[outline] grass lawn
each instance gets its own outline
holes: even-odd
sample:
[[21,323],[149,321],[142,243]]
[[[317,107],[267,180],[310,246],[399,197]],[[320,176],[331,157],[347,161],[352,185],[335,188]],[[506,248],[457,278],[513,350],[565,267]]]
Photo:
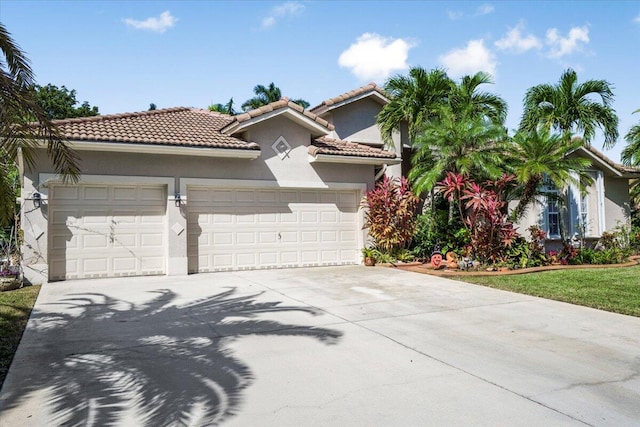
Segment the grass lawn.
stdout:
[[29,286],[24,288],[12,291],[0,292],[0,386],[2,385],[19,342],[33,306],[40,290],[40,286]]
[[457,280],[483,285],[490,287],[586,306],[608,311],[640,317],[640,266],[629,267],[596,269],[572,269],[541,272],[516,275],[468,277],[461,275],[451,276]]

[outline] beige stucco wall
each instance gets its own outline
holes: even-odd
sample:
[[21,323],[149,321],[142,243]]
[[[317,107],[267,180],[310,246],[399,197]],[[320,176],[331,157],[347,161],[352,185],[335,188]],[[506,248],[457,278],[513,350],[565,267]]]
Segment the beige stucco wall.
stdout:
[[605,222],[606,230],[610,230],[619,225],[623,225],[628,224],[629,218],[629,183],[628,179],[622,178],[615,178],[605,177],[604,186],[605,204],[604,202],[605,212]]
[[[140,154],[88,151],[79,151],[81,158],[82,182],[87,182],[90,176],[94,182],[117,183],[115,182],[135,183],[139,180],[156,177],[159,183],[166,183],[168,197],[166,226],[168,239],[167,268],[169,274],[187,274],[187,253],[186,230],[178,235],[170,229],[175,223],[186,229],[186,212],[188,200],[180,207],[176,207],[173,198],[174,191],[180,191],[180,179],[185,178],[199,178],[205,180],[218,180],[269,181],[277,186],[290,188],[299,187],[327,188],[332,183],[352,184],[371,188],[374,184],[374,165],[364,165],[321,163],[310,163],[307,149],[311,140],[310,132],[304,128],[283,117],[276,117],[250,128],[247,133],[248,139],[261,145],[261,156],[255,160],[155,154]],[[48,279],[47,257],[48,247],[48,202],[44,202],[41,208],[35,209],[30,195],[37,190],[47,197],[47,189],[40,180],[42,174],[53,174],[54,170],[43,149],[33,169],[25,171],[23,196],[27,199],[24,203],[22,223],[25,230],[25,245],[23,249],[25,269],[25,277],[33,283],[44,282]],[[280,136],[284,137],[293,149],[283,160],[270,147]],[[43,233],[33,233],[34,229]]]

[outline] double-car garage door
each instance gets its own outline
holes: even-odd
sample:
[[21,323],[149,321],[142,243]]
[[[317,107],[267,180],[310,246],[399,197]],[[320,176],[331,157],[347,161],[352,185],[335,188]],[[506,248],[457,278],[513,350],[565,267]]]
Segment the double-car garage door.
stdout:
[[[188,269],[190,273],[212,271],[321,265],[353,264],[358,262],[358,212],[359,190],[316,190],[257,188],[189,187],[187,193],[187,243]],[[51,186],[49,194],[49,280],[165,274],[168,249],[167,194],[166,186],[142,185],[93,185]]]

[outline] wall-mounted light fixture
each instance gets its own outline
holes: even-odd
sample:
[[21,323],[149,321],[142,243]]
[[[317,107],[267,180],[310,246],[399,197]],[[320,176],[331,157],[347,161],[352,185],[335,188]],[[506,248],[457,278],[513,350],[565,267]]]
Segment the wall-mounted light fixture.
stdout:
[[33,203],[35,208],[40,208],[41,206],[42,198],[40,193],[38,192],[34,192],[32,196]]
[[176,207],[180,207],[181,203],[181,197],[180,193],[175,193],[174,198]]

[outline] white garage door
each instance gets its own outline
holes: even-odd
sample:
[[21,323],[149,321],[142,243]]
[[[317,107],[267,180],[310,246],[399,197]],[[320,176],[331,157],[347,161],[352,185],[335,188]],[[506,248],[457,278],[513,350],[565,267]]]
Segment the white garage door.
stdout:
[[165,274],[166,237],[165,232],[166,191],[163,186],[141,185],[81,185],[77,186],[52,186],[49,193],[49,280]]
[[190,187],[188,191],[188,248],[189,272],[200,272],[247,269],[321,265],[355,264],[359,262],[358,251],[358,212],[359,192],[354,190],[339,191],[325,190],[218,188]]

